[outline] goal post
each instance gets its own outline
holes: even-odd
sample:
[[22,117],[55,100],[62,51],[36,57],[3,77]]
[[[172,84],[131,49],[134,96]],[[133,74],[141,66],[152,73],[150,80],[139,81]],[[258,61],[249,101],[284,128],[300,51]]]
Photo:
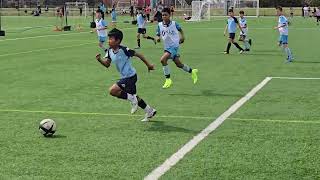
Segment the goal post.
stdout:
[[211,16],[219,17],[220,16],[228,16],[228,11],[229,9],[233,9],[236,15],[237,14],[238,14],[240,10],[244,11],[246,16],[254,17],[258,17],[259,15],[259,1],[261,0],[210,0],[212,1],[211,8]]
[[228,16],[228,11],[229,9],[233,9],[235,13],[236,14],[237,14],[242,10],[244,11],[246,16],[253,17],[258,17],[259,15],[259,0],[204,0],[202,1],[192,1],[192,16],[190,20],[191,21],[197,21],[210,20],[212,16],[213,17],[223,17]]
[[88,3],[84,2],[66,2],[65,5],[66,9],[66,13],[68,17],[68,21],[71,23],[69,24],[75,27],[75,29],[81,29],[81,28],[86,22],[86,20],[89,14],[88,12],[89,10]]

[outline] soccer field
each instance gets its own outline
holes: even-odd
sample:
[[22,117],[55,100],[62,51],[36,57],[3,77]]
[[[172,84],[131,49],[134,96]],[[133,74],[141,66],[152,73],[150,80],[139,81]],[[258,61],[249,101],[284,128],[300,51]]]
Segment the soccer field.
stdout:
[[[223,54],[228,40],[223,35],[226,19],[215,19],[209,22],[189,23],[180,22],[186,36],[186,41],[181,47],[181,60],[192,67],[199,69],[199,83],[194,85],[189,75],[179,69],[171,62],[173,86],[169,89],[162,89],[164,80],[160,58],[163,52],[162,44],[155,45],[148,40],[141,40],[142,47],[139,51],[156,65],[156,71],[149,73],[143,63],[133,58],[133,63],[138,73],[138,94],[157,109],[158,113],[151,122],[146,123],[140,122],[145,113],[140,109],[136,115],[130,115],[130,104],[110,96],[107,89],[120,78],[114,66],[106,71],[95,59],[95,55],[102,52],[98,47],[96,34],[91,34],[88,27],[81,32],[53,32],[51,27],[46,26],[49,21],[53,23],[55,19],[36,17],[4,17],[4,27],[8,30],[7,36],[0,39],[0,179],[142,179],[163,163],[240,99],[244,97],[245,102],[215,130],[159,179],[200,179],[320,179],[320,62],[319,55],[320,29],[312,19],[293,18],[289,31],[289,45],[295,57],[294,63],[285,64],[285,54],[277,45],[279,33],[271,28],[277,25],[277,17],[248,19],[249,35],[253,40],[252,52],[240,54],[233,46],[230,55]],[[57,132],[53,138],[44,138],[38,131],[39,122],[46,118],[54,119],[57,124]],[[133,49],[136,45],[136,26],[119,23],[119,27],[124,33],[123,44]],[[267,77],[280,77],[271,79],[259,89],[253,89]],[[156,25],[149,25],[147,29],[149,34],[154,35]],[[252,89],[256,90],[251,99],[246,96]]]

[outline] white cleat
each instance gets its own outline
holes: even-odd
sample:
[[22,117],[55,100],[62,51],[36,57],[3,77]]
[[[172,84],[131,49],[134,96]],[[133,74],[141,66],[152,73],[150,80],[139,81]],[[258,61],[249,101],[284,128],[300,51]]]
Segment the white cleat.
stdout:
[[131,114],[134,114],[138,109],[138,100],[136,95],[134,95],[133,103],[132,101],[131,103],[132,107],[131,112]]
[[150,119],[154,117],[156,115],[157,111],[155,109],[151,109],[150,111],[146,113],[144,119],[140,120],[143,122],[147,122],[151,120]]
[[240,50],[239,54],[243,54],[244,52],[244,50]]

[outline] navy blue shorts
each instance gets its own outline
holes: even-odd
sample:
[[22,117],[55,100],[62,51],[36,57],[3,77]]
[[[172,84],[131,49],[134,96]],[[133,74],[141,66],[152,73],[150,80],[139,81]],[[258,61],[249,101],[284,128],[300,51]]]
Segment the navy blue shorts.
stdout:
[[137,79],[137,75],[134,75],[134,76],[127,78],[120,79],[117,83],[118,86],[125,92],[131,94],[135,94],[137,93],[136,86]]
[[138,28],[138,33],[141,34],[146,34],[146,28]]
[[235,35],[237,34],[234,33],[229,33],[229,38],[233,40],[235,39]]

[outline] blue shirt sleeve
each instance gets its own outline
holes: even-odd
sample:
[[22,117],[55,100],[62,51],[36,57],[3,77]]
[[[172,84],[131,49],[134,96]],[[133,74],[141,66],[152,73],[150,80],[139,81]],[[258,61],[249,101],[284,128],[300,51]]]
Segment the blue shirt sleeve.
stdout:
[[157,26],[156,35],[159,36],[160,36],[160,29],[159,25]]
[[102,26],[106,27],[107,25],[108,27],[108,23],[104,20],[102,20]]
[[287,19],[283,16],[281,16],[280,19],[280,23],[284,25],[287,24]]
[[175,22],[177,30],[180,31],[182,30],[181,26],[176,22]]

